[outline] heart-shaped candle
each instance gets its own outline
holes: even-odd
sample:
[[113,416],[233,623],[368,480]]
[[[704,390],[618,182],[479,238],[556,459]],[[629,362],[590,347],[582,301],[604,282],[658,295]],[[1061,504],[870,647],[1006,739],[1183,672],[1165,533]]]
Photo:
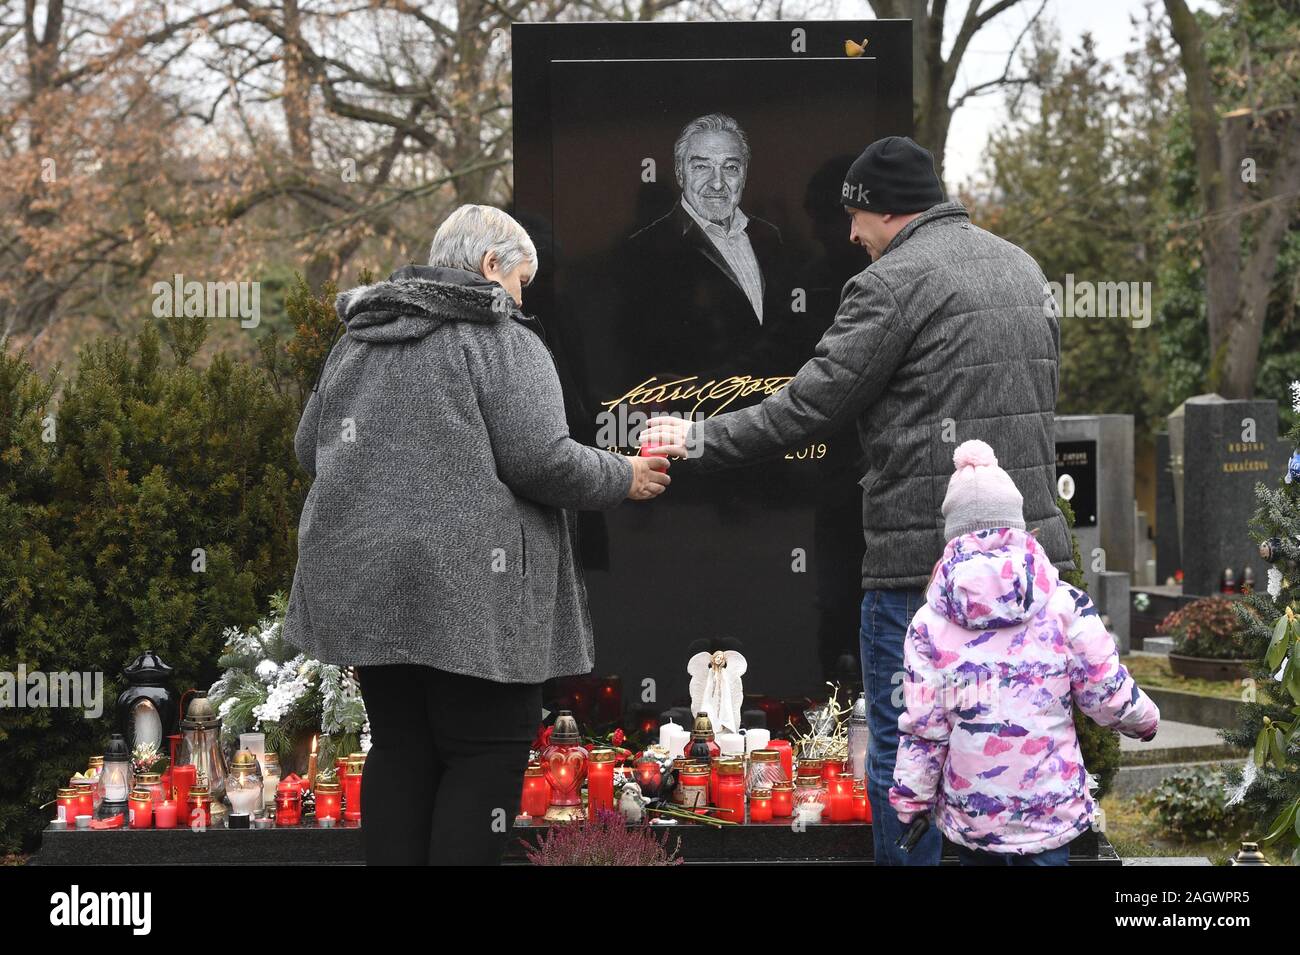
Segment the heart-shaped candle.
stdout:
[[576,721],[568,710],[562,710],[558,715],[551,736],[551,744],[541,752],[541,761],[544,775],[551,789],[550,805],[563,807],[581,805],[580,786],[587,773],[588,750],[581,744]]

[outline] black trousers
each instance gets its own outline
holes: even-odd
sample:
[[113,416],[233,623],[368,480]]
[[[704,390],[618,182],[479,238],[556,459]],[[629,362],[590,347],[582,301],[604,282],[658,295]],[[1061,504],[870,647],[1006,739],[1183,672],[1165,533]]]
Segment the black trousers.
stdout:
[[367,865],[498,865],[508,844],[519,803],[529,749],[541,722],[542,684],[503,684],[416,665],[358,667],[358,678],[370,721],[371,742],[362,783],[363,835]]

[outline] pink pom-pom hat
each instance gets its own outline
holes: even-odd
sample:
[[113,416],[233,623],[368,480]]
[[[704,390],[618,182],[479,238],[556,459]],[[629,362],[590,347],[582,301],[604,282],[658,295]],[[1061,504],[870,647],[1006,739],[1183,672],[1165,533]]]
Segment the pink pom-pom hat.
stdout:
[[942,507],[945,524],[945,535],[948,540],[978,530],[1007,527],[1024,529],[1023,498],[1010,477],[1000,466],[993,450],[985,441],[968,440],[957,447],[953,455],[954,470]]

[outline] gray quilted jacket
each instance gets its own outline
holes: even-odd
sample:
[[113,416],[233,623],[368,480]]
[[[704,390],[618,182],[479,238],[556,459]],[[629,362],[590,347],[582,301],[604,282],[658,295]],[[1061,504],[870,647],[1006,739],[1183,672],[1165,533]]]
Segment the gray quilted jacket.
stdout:
[[924,587],[945,545],[941,507],[953,469],[952,453],[958,443],[975,437],[989,443],[1023,495],[1025,521],[1059,569],[1072,569],[1068,530],[1055,501],[1054,411],[1058,388],[1059,328],[1054,311],[1045,307],[1047,280],[1030,254],[972,224],[962,203],[950,200],[925,211],[902,230],[879,258],[845,285],[836,319],[811,358],[784,389],[759,404],[697,423],[692,436],[701,456],[677,464],[677,473],[733,466],[777,456],[856,420],[866,466],[862,484],[865,549],[861,580],[865,589]]
[[417,664],[504,683],[528,683],[591,671],[594,639],[567,509],[610,509],[625,499],[632,478],[630,461],[570,440],[557,373],[541,335],[500,286],[466,271],[412,266],[385,281],[339,294],[336,308],[347,329],[330,355],[296,432],[296,455],[314,479],[301,515],[298,559],[284,631],[287,641],[324,662],[356,665]]

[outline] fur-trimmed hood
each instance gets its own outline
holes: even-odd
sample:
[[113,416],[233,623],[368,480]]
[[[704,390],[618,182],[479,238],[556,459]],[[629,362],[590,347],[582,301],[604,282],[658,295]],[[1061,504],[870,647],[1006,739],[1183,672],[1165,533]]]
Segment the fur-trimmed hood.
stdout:
[[386,281],[358,287],[341,293],[336,298],[336,311],[352,337],[369,342],[397,342],[423,338],[446,322],[472,322],[486,324],[524,317],[507,291],[500,285],[476,273],[457,268],[410,265],[397,270]]

